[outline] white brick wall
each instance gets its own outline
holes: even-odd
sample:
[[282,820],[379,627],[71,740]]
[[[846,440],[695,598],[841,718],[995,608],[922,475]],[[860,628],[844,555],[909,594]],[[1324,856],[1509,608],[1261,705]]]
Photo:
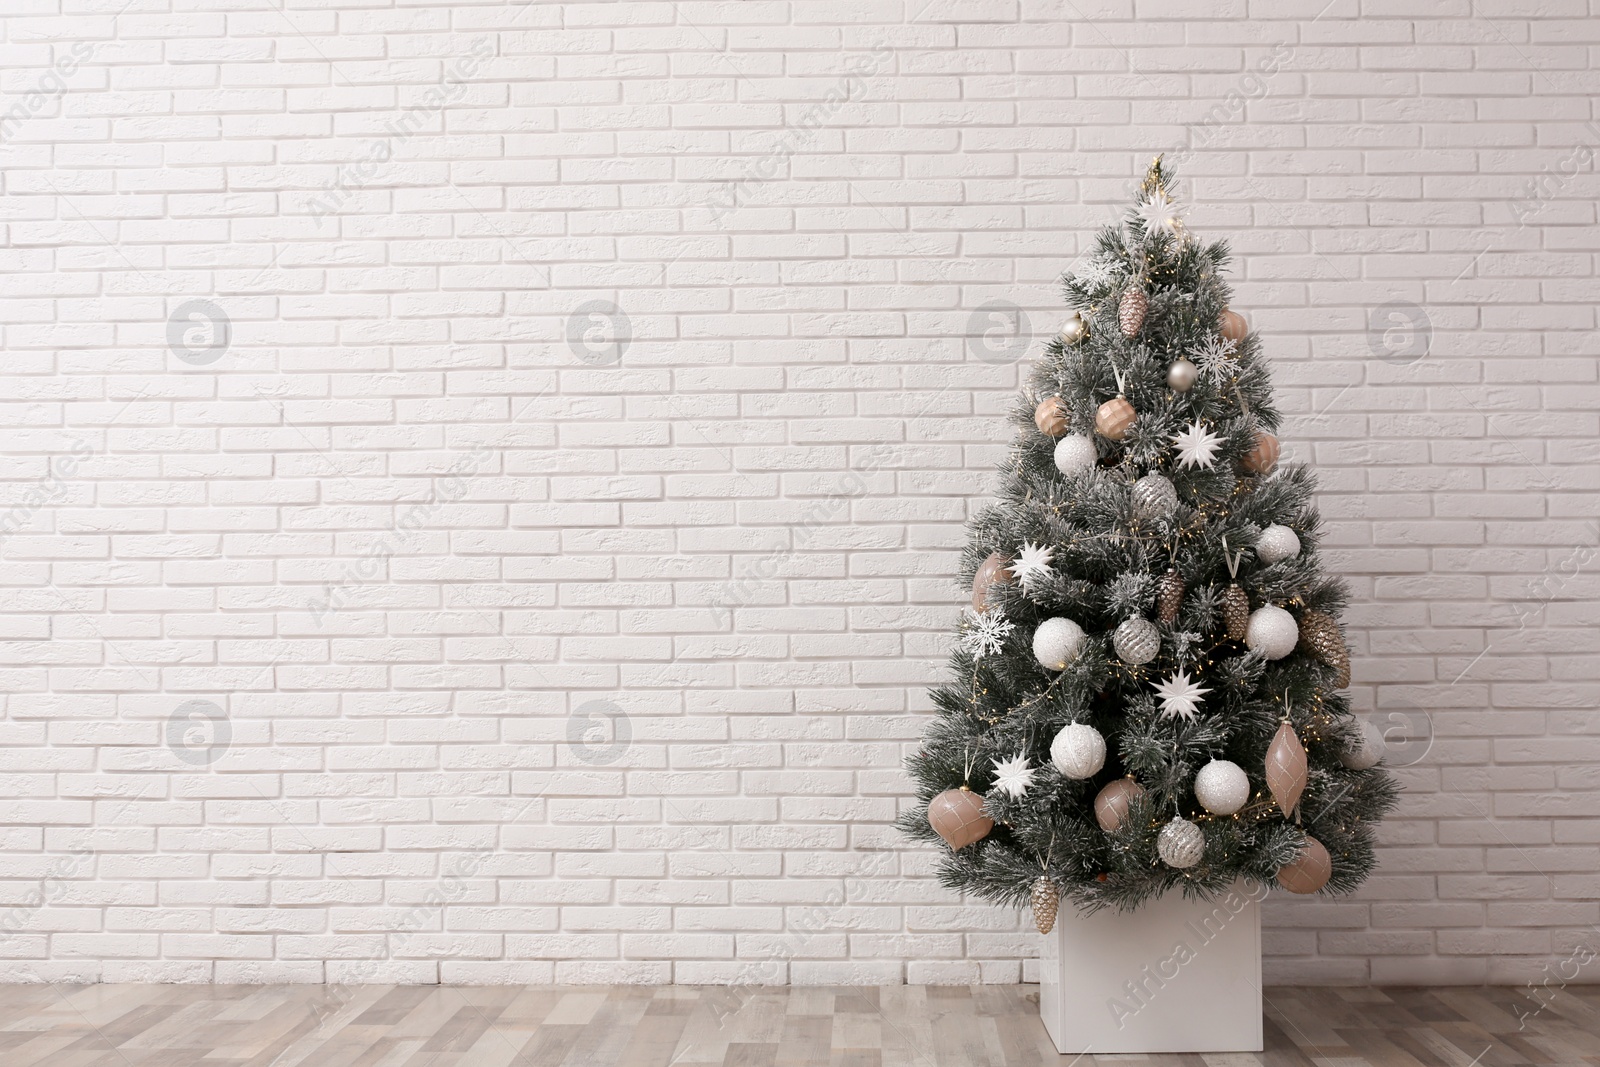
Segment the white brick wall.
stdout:
[[1354,901],[1272,901],[1268,972],[1275,981],[1522,981],[1597,937],[1600,785],[1596,611],[1596,62],[1600,25],[1581,0],[1225,3],[969,0],[617,3],[241,4],[11,0],[0,28],[0,319],[7,371],[0,413],[0,616],[1,978],[22,979],[870,982],[1018,980],[1035,945],[1018,914],[963,904],[930,882],[930,852],[904,848],[889,826],[960,598],[949,584],[965,516],[988,496],[1020,370],[1062,314],[1054,283],[1160,149],[1192,178],[1195,229],[1234,237],[1241,308],[1271,340],[1292,457],[1319,465],[1334,565],[1351,577],[1358,703],[1394,732],[1408,796],[1385,832],[1383,869]]

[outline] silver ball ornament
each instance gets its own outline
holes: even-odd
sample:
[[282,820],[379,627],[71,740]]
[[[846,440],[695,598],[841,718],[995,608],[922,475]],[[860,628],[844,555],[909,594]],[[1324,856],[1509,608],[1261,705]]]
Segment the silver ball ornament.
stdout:
[[1266,605],[1251,613],[1248,621],[1245,642],[1250,651],[1258,653],[1268,660],[1278,660],[1290,654],[1299,642],[1298,623],[1288,611],[1274,605]]
[[1085,639],[1085,633],[1077,623],[1065,617],[1055,617],[1046,620],[1037,627],[1032,640],[1032,652],[1043,667],[1052,670],[1062,670],[1077,657]]
[[1162,474],[1151,472],[1139,478],[1132,487],[1131,496],[1134,511],[1140,517],[1149,519],[1170,517],[1176,510],[1178,503],[1177,492],[1172,482]]
[[1209,812],[1219,815],[1231,815],[1242,809],[1250,797],[1250,785],[1247,774],[1236,764],[1230,761],[1214,759],[1201,768],[1195,779],[1194,790],[1197,799]]
[[1175,818],[1162,828],[1157,838],[1157,849],[1161,859],[1171,867],[1185,869],[1196,865],[1203,857],[1205,846],[1204,834],[1198,825],[1182,818]]
[[1158,628],[1146,618],[1136,616],[1123,621],[1114,632],[1112,640],[1113,648],[1119,658],[1130,665],[1140,665],[1151,662],[1158,654],[1160,646],[1160,633]]
[[1269,565],[1298,555],[1301,549],[1300,541],[1292,529],[1280,524],[1273,524],[1266,527],[1258,537],[1255,547],[1257,557],[1264,563]]
[[1194,385],[1198,377],[1198,369],[1196,365],[1185,357],[1180,357],[1168,367],[1167,383],[1170,388],[1179,392],[1186,392]]
[[1387,742],[1379,728],[1370,719],[1361,719],[1358,744],[1340,754],[1339,758],[1342,765],[1351,770],[1364,770],[1375,766],[1384,756]]
[[1068,724],[1058,733],[1052,742],[1050,751],[1052,763],[1067,778],[1077,780],[1090,779],[1103,768],[1106,754],[1106,744],[1102,735],[1094,728],[1085,724]]
[[1068,435],[1061,438],[1057,443],[1054,450],[1054,463],[1058,470],[1067,475],[1071,475],[1095,466],[1098,457],[1096,447],[1092,439],[1086,435]]
[[1087,320],[1076,311],[1068,315],[1064,322],[1060,332],[1061,341],[1068,345],[1077,344],[1088,337],[1089,329]]

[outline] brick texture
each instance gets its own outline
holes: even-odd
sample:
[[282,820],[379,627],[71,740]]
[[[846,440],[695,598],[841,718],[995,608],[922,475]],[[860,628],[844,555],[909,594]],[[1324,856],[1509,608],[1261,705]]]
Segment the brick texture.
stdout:
[[973,0],[235,5],[14,0],[0,26],[0,330],[7,372],[0,412],[0,849],[0,977],[7,980],[713,982],[1011,982],[1032,975],[1027,917],[954,898],[890,828],[962,597],[951,583],[965,518],[986,499],[1007,438],[999,416],[1062,312],[1055,284],[1160,150],[1189,178],[1192,229],[1233,238],[1240,309],[1270,341],[1290,457],[1319,467],[1331,565],[1351,578],[1356,704],[1385,730],[1408,795],[1383,832],[1382,871],[1353,899],[1269,901],[1267,977],[1294,982],[1520,981],[1556,971],[1600,936],[1600,667],[1597,663],[1596,92],[1600,23],[1580,0],[1403,3]]

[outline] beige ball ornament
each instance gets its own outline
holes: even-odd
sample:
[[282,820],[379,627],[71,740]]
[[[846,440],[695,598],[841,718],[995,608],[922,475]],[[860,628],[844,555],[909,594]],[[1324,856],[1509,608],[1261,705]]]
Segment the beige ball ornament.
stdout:
[[1087,320],[1078,312],[1073,312],[1068,315],[1064,322],[1060,332],[1061,341],[1067,345],[1074,345],[1086,339],[1089,334],[1089,328]]
[[1103,768],[1106,755],[1106,743],[1102,735],[1093,727],[1081,723],[1065,725],[1052,742],[1050,751],[1052,763],[1062,775],[1070,779],[1079,780],[1091,778]]
[[1308,894],[1315,893],[1326,885],[1331,876],[1331,859],[1325,847],[1318,841],[1308,835],[1304,847],[1295,859],[1277,871],[1277,880],[1281,886],[1290,892],[1298,894]]
[[1357,743],[1340,754],[1339,758],[1342,765],[1351,770],[1366,770],[1377,765],[1385,753],[1386,741],[1380,729],[1370,719],[1361,719]]
[[930,825],[952,849],[957,851],[983,838],[992,830],[994,823],[983,811],[983,797],[964,786],[957,789],[944,790],[929,801],[928,816]]
[[1136,419],[1135,409],[1125,397],[1120,395],[1102,404],[1097,411],[1095,421],[1096,432],[1110,440],[1123,441]]
[[1062,670],[1078,656],[1085,639],[1085,633],[1074,620],[1063,617],[1055,617],[1045,620],[1035,631],[1032,642],[1032,649],[1036,658],[1041,665],[1050,670]]
[[1186,392],[1193,387],[1198,378],[1198,367],[1186,357],[1180,357],[1169,365],[1167,376],[1167,385],[1176,392]]
[[1065,434],[1069,424],[1068,412],[1062,398],[1057,395],[1043,399],[1036,408],[1034,419],[1036,426],[1043,435],[1051,437],[1059,437]]
[[1299,639],[1298,626],[1293,616],[1283,608],[1268,604],[1251,613],[1247,627],[1245,642],[1250,651],[1258,653],[1268,660],[1282,659],[1294,651]]
[[1232,815],[1242,809],[1250,797],[1250,785],[1247,774],[1237,764],[1226,760],[1214,759],[1207,763],[1197,774],[1194,786],[1195,797],[1207,811],[1219,815]]
[[1257,540],[1255,546],[1257,557],[1264,563],[1269,565],[1297,556],[1301,550],[1300,540],[1291,528],[1280,524],[1271,524],[1262,531]]
[[1060,472],[1069,476],[1093,467],[1097,460],[1097,449],[1092,439],[1086,435],[1066,435],[1059,440],[1054,451],[1054,464]]
[[988,593],[995,582],[1003,583],[1009,580],[1011,576],[1008,566],[1012,561],[1011,557],[997,553],[993,553],[981,563],[973,578],[971,603],[974,611],[985,611],[988,605]]
[[1263,475],[1269,473],[1275,466],[1280,456],[1281,448],[1279,441],[1275,436],[1264,431],[1258,431],[1252,449],[1241,459],[1241,466],[1248,474]]
[[1219,315],[1218,326],[1219,331],[1225,339],[1236,342],[1242,342],[1248,334],[1248,326],[1245,319],[1239,314],[1228,309],[1224,309]]
[[1157,837],[1157,850],[1161,859],[1170,866],[1179,869],[1186,869],[1194,866],[1203,858],[1205,843],[1203,831],[1194,823],[1179,817],[1172,820],[1163,827]]
[[1094,802],[1095,819],[1103,831],[1110,833],[1118,830],[1127,817],[1133,802],[1146,795],[1146,790],[1131,778],[1122,778],[1107,784],[1097,795]]

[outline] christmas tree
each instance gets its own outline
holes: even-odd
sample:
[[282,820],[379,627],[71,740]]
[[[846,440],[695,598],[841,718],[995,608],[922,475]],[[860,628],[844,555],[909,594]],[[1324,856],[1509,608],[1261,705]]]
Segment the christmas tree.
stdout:
[[1395,803],[1394,783],[1380,767],[1383,739],[1352,716],[1348,702],[1349,654],[1339,620],[1346,592],[1319,564],[1313,476],[1302,466],[1279,463],[1278,417],[1259,340],[1229,305],[1226,244],[1198,242],[1185,228],[1169,169],[1156,158],[1122,224],[1104,228],[1086,265],[1063,281],[1072,313],[1038,365],[1013,416],[1020,434],[1003,470],[998,500],[974,517],[960,575],[973,592],[951,659],[952,680],[932,692],[938,714],[908,765],[920,798],[900,824],[914,838],[941,843],[943,884],[1000,904],[1032,903],[1040,930],[1049,930],[1061,895],[1083,908],[1131,907],[1173,889],[1208,897],[1243,879],[1305,893],[1351,891],[1374,868],[1374,825]]

